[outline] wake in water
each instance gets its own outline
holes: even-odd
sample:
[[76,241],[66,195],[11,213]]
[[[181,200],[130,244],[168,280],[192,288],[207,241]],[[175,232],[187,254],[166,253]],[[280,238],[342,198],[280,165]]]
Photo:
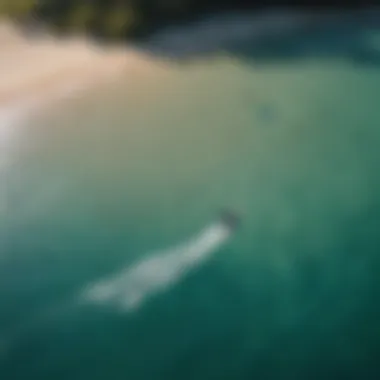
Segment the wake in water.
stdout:
[[184,243],[169,249],[155,252],[131,266],[123,269],[108,278],[90,284],[73,299],[71,298],[39,311],[25,322],[3,336],[0,335],[0,359],[9,352],[31,331],[50,321],[59,320],[63,317],[79,311],[78,306],[94,305],[110,307],[116,311],[127,312],[135,311],[151,296],[163,292],[179,281],[191,270],[205,262],[209,257],[229,239],[239,222],[238,218],[232,213],[227,212],[222,215],[221,219],[204,228],[200,233]]
[[122,311],[132,311],[141,306],[147,298],[156,294],[164,291],[177,282],[192,269],[198,266],[227,241],[233,231],[232,227],[222,220],[214,223],[204,229],[199,234],[183,244],[166,250],[156,252],[146,258],[108,278],[90,285],[81,293],[80,298],[83,302],[87,303],[111,306]]

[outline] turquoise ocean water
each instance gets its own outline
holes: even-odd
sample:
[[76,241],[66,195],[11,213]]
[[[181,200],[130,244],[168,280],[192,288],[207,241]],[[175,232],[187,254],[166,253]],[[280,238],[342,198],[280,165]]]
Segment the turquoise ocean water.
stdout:
[[[255,64],[224,55],[179,65],[147,58],[142,68],[133,68],[117,83],[105,85],[89,95],[67,101],[15,127],[6,147],[2,146],[1,188],[3,199],[0,210],[1,234],[0,273],[0,378],[5,380],[32,379],[184,380],[189,379],[376,379],[380,374],[379,358],[380,346],[380,255],[380,152],[380,65],[353,62],[345,57],[319,57]],[[203,235],[217,223],[220,210],[230,208],[241,216],[242,226],[210,249],[200,243]],[[91,301],[85,292],[104,281],[119,294],[116,302],[111,296]],[[155,254],[158,259],[143,273],[133,272],[134,264],[144,263]],[[143,296],[140,304],[127,304],[134,291]],[[185,264],[178,259],[193,249],[194,254]],[[373,42],[376,38],[369,29],[367,36]]]

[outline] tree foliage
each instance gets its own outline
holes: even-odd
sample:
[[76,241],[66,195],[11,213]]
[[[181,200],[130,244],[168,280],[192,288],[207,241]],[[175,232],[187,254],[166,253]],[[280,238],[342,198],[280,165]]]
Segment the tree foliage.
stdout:
[[[55,31],[60,33],[81,32],[104,38],[122,38],[143,36],[159,28],[175,23],[179,23],[199,17],[206,13],[228,10],[257,9],[268,7],[312,7],[314,11],[318,7],[335,7],[341,5],[342,1],[334,0],[209,0],[0,0],[0,14],[4,14],[17,19],[32,18],[44,25],[48,25]],[[376,4],[378,0],[346,0],[346,5],[360,6]]]

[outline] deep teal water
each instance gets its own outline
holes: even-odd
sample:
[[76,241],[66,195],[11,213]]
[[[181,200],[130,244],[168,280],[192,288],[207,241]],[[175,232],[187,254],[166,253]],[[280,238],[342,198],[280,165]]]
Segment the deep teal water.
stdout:
[[[380,68],[356,65],[343,59],[299,61],[255,67],[226,58],[181,66],[153,63],[149,69],[134,72],[142,82],[126,78],[83,98],[70,100],[20,126],[12,146],[11,165],[2,171],[1,185],[6,200],[1,210],[0,303],[0,378],[5,380],[28,379],[268,379],[377,379],[379,375],[380,329],[379,289],[380,203],[379,153],[380,133]],[[148,298],[141,308],[123,313],[111,307],[78,303],[77,296],[85,285],[149,256],[150,252],[184,241],[214,221],[222,207],[232,208],[242,216],[242,226],[214,255],[164,292]]]

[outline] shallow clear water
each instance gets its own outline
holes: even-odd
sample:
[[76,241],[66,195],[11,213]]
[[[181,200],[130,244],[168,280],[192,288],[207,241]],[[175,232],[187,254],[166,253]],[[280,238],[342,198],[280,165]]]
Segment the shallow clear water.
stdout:
[[[11,136],[4,122],[1,174],[2,202],[0,211],[1,231],[0,276],[0,379],[234,379],[377,378],[380,333],[378,297],[380,198],[379,158],[380,128],[380,66],[356,64],[344,58],[314,58],[256,64],[225,57],[178,65],[152,61],[151,65],[84,97],[64,102],[58,107],[13,128]],[[83,289],[150,257],[155,252],[182,244],[214,222],[223,208],[230,208],[241,216],[242,226],[208,256],[160,292],[150,295],[138,309],[119,310],[102,303],[96,304],[77,301]]]

